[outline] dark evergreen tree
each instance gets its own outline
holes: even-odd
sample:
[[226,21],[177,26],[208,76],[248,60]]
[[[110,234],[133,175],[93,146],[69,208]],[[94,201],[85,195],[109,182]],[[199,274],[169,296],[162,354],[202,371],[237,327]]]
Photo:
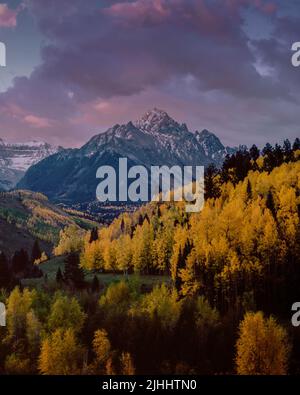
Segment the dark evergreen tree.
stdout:
[[231,155],[227,154],[223,162],[221,173],[221,182],[224,183],[228,182],[230,179],[229,171],[234,165],[234,155],[230,156]]
[[157,217],[160,218],[161,216],[161,212],[160,205],[158,205],[157,210]]
[[249,180],[249,178],[247,182],[247,187],[246,191],[247,195],[247,200],[250,200],[252,197],[252,189],[251,184]]
[[184,268],[184,262],[181,247],[180,247],[178,256],[177,261],[176,269],[175,284],[174,284],[177,291],[180,292],[182,283],[181,277],[180,279],[179,274],[180,269]]
[[190,253],[192,248],[191,243],[190,245],[189,239],[185,244],[183,250],[180,247],[179,251],[177,263],[177,268],[176,272],[175,285],[176,290],[179,292],[181,291],[182,281],[180,277],[179,276],[180,270],[184,268],[186,259]]
[[90,238],[89,243],[91,243],[97,240],[98,240],[98,229],[99,228],[95,227],[93,229],[92,227]]
[[12,267],[13,273],[20,274],[21,272],[25,276],[28,270],[29,266],[29,260],[27,252],[23,249],[20,250],[15,252],[15,253],[12,259]]
[[253,161],[255,161],[259,158],[260,154],[260,152],[256,145],[252,145],[252,146],[249,151],[250,156]]
[[[44,273],[43,272],[38,266],[39,265],[35,265],[31,264],[33,265],[29,265],[29,269],[27,273],[26,277],[31,278],[38,278],[43,277]],[[47,277],[47,273],[45,276]]]
[[293,151],[300,150],[300,139],[298,138],[296,138],[293,145]]
[[280,145],[276,144],[274,150],[273,155],[274,153],[274,167],[280,166],[284,161],[284,153]]
[[138,221],[138,225],[142,226],[144,219],[142,215],[140,214],[139,213]]
[[267,143],[262,152],[264,157],[264,170],[268,172],[271,172],[274,168],[276,165],[276,161],[273,148],[271,145],[272,144]]
[[132,238],[134,234],[136,227],[137,226],[132,225],[130,231],[130,237]]
[[293,154],[292,149],[292,147],[290,141],[287,139],[285,139],[283,145],[284,158],[285,162],[290,162],[292,159]]
[[213,198],[217,198],[220,194],[220,189],[217,182],[216,177],[218,173],[218,170],[214,164],[210,164],[205,170],[205,199]]
[[122,218],[120,227],[122,234],[124,232],[125,228],[125,223],[123,218]]
[[249,153],[246,149],[242,151],[241,150],[236,153],[235,158],[236,156],[235,171],[235,180],[233,180],[235,184],[239,182],[244,180],[247,177],[248,173],[252,168],[251,162],[251,158]]
[[272,190],[270,189],[267,195],[266,203],[266,207],[270,210],[274,218],[276,218],[276,210],[273,195]]
[[78,288],[79,288],[83,287],[84,283],[84,274],[83,270],[80,266],[80,262],[79,255],[76,253],[71,253],[66,257],[65,261],[65,265],[64,278],[66,282],[73,285]]
[[7,288],[9,285],[11,281],[11,274],[6,256],[2,251],[0,254],[0,288]]
[[99,292],[100,288],[100,284],[97,276],[95,275],[92,282],[91,289],[93,293]]
[[40,248],[38,240],[36,239],[33,245],[31,256],[31,262],[33,263],[37,260],[41,258],[42,253]]
[[63,276],[62,272],[60,268],[61,267],[59,267],[56,274],[56,282],[60,284],[62,283],[64,279]]
[[273,148],[271,144],[270,143],[266,143],[266,144],[262,151],[263,156],[265,156],[271,154],[273,152]]
[[226,182],[231,181],[235,185],[246,177],[248,173],[252,168],[251,157],[248,151],[245,149],[243,150],[238,150],[235,154],[231,156],[227,155],[225,158],[222,168],[221,175],[221,182]]

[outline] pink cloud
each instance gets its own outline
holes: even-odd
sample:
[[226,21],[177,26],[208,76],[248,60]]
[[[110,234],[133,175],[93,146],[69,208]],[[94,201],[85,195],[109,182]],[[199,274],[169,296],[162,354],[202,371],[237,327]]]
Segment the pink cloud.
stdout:
[[142,23],[146,21],[153,24],[159,23],[163,21],[170,15],[170,11],[165,3],[165,0],[137,0],[133,2],[125,2],[113,4],[113,5],[103,11],[107,15],[129,21],[139,21]]
[[274,3],[270,1],[266,0],[226,0],[226,2],[227,6],[236,11],[240,8],[243,7],[253,7],[255,8],[259,11],[265,14],[274,14],[277,10],[277,5]]
[[28,115],[24,117],[24,121],[31,126],[35,128],[47,128],[51,126],[51,121],[46,118],[39,117],[34,115]]
[[18,105],[14,103],[8,103],[2,107],[0,111],[0,114],[4,114],[7,116],[9,116],[14,119],[19,121],[24,122],[29,126],[35,128],[47,128],[52,126],[52,121],[45,117],[41,117],[36,115],[30,114],[23,108]]
[[[182,19],[196,20],[201,25],[208,27],[215,24],[219,24],[222,20],[216,9],[203,0],[192,1],[188,3],[184,0],[136,0],[132,2],[126,1],[116,3],[105,9],[103,13],[116,18],[120,20],[138,23],[162,23],[176,15],[180,15]],[[238,12],[241,7],[254,7],[262,13],[273,14],[277,9],[276,3],[266,0],[225,0],[222,5],[226,9],[231,12],[231,15],[239,18]]]
[[19,10],[19,9],[14,10],[10,9],[6,3],[2,4],[0,4],[0,29],[1,27],[10,28],[15,27],[17,24],[17,17]]
[[264,5],[263,10],[266,14],[273,14],[277,11],[277,7],[276,4],[272,3],[268,3]]
[[276,12],[277,8],[276,4],[268,0],[222,0],[220,6],[216,7],[214,3],[210,3],[205,0],[192,0],[188,2],[185,0],[137,0],[133,1],[120,1],[102,10],[103,14],[113,18],[117,24],[124,27],[133,26],[151,26],[172,24],[174,26],[185,26],[189,29],[193,29],[202,35],[213,35],[223,39],[227,39],[236,34],[235,26],[239,26],[242,19],[240,12],[242,8],[248,8],[253,7],[259,12],[265,14],[272,14]]

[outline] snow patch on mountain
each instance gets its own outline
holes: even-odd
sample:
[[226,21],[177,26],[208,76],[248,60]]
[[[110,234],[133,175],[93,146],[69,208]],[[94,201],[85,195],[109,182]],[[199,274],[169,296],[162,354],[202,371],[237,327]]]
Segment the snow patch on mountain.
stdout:
[[116,124],[103,133],[97,134],[88,141],[85,145],[78,149],[63,150],[30,167],[16,187],[42,192],[55,202],[70,203],[87,202],[96,200],[95,192],[98,182],[96,178],[97,169],[103,165],[115,167],[120,157],[128,157],[128,166],[142,165],[148,168],[154,165],[176,166],[207,166],[212,163],[218,167],[222,165],[226,154],[236,152],[236,148],[224,147],[218,137],[206,130],[200,132],[191,132],[185,123],[180,124],[169,116],[165,111],[155,108],[145,114],[135,122],[131,121],[122,125]]
[[0,185],[1,189],[9,190],[15,186],[25,173],[29,167],[37,163],[47,157],[57,152],[62,148],[58,147],[54,147],[47,143],[40,141],[35,141],[12,143],[5,142],[3,139],[0,139]]

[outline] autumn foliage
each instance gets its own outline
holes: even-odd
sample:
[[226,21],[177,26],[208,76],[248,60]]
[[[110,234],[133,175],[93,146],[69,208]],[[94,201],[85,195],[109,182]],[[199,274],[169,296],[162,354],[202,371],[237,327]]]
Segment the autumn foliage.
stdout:
[[[38,289],[15,288],[1,296],[7,307],[7,328],[1,331],[0,370],[9,374],[37,373],[44,374],[224,374],[232,373],[257,375],[299,373],[300,339],[290,324],[290,307],[299,298],[300,262],[300,143],[296,141],[293,148],[286,141],[283,148],[266,146],[261,155],[256,147],[227,158],[222,169],[208,168],[206,175],[206,201],[204,209],[200,213],[186,214],[184,203],[151,203],[130,214],[123,214],[106,227],[102,226],[85,232],[72,224],[60,232],[60,239],[53,253],[65,256],[65,269],[57,271],[55,284],[45,284]],[[111,281],[108,285],[101,282],[106,274],[113,278],[117,273],[121,281]],[[3,283],[8,274],[3,263],[0,279]],[[1,256],[1,262],[6,262],[5,257]]]

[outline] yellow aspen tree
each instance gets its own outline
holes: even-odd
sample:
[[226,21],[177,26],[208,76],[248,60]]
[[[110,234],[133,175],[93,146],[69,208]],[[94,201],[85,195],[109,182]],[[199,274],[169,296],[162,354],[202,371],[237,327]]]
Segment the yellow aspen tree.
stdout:
[[126,235],[121,235],[116,244],[116,257],[118,270],[122,270],[124,274],[127,274],[129,270],[132,265],[132,241],[129,235],[125,234]]
[[239,330],[239,336],[236,347],[237,351],[236,356],[236,363],[237,373],[243,375],[282,375],[287,374],[289,347],[287,338],[287,334],[284,328],[279,325],[273,317],[265,318],[261,311],[256,313],[247,313],[240,325]]
[[111,345],[106,330],[102,329],[100,329],[95,332],[93,342],[93,350],[95,354],[96,358],[96,363],[101,365],[105,365],[111,353]]
[[174,236],[174,242],[171,260],[170,263],[170,267],[171,277],[173,281],[174,282],[175,282],[178,272],[178,264],[180,259],[180,255],[183,251],[186,243],[188,239],[188,233],[186,228],[178,226],[175,231]]
[[54,254],[57,256],[66,254],[74,252],[79,252],[82,250],[84,242],[84,236],[83,232],[80,228],[75,225],[71,225],[60,231],[60,233],[59,242],[57,246],[54,250]]
[[41,352],[39,358],[39,370],[41,374],[48,375],[71,375],[80,374],[83,368],[83,362],[85,353],[81,346],[78,343],[73,330],[69,329],[65,330],[61,329],[57,329],[48,337],[43,340],[41,348]]
[[135,375],[135,368],[130,353],[126,352],[123,352],[121,355],[120,359],[121,373],[123,375]]

